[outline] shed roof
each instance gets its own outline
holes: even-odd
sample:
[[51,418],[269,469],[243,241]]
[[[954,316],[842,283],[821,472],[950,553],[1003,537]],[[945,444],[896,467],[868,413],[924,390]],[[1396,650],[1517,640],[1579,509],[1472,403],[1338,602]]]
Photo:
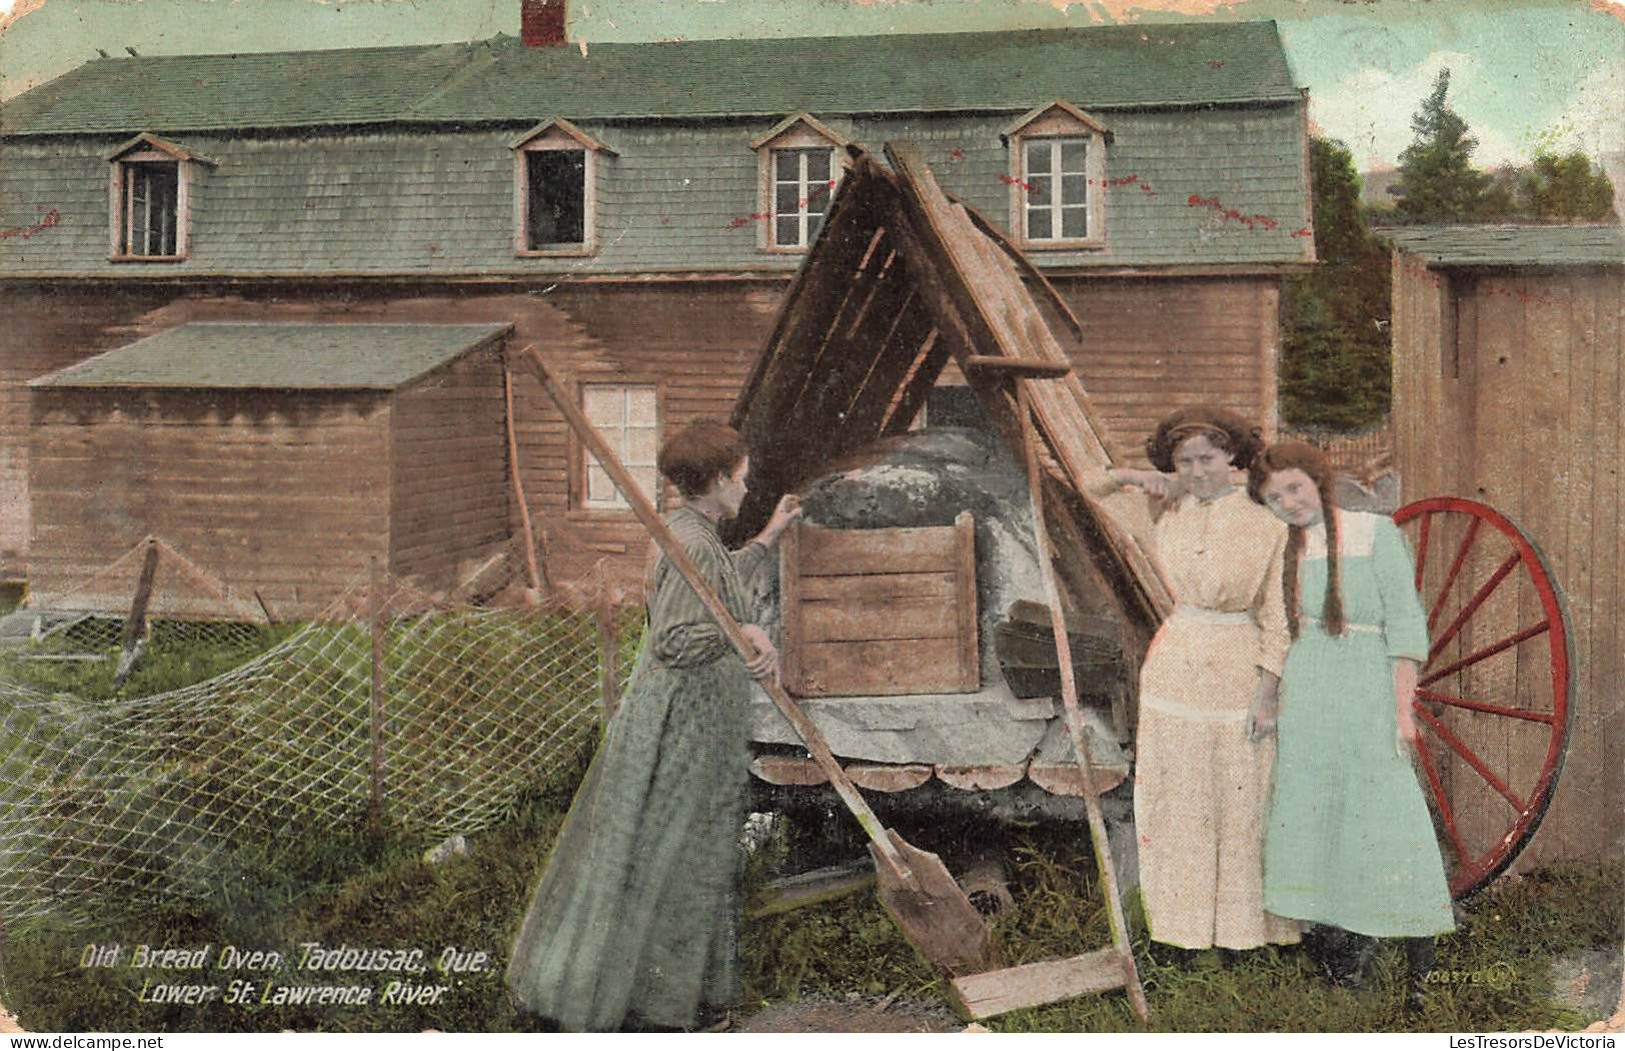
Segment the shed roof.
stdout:
[[472,350],[494,343],[513,329],[510,324],[280,324],[190,323],[169,329],[32,381],[31,388],[133,388],[332,390],[396,390]]
[[1444,267],[1505,267],[1518,266],[1561,267],[1619,265],[1625,262],[1625,234],[1618,225],[1432,225],[1396,228],[1378,232],[1401,250],[1421,257],[1430,265]]
[[1082,29],[624,43],[528,48],[507,35],[465,44],[245,54],[162,56],[94,60],[14,99],[0,110],[0,132],[6,135],[113,133],[385,123],[528,122],[556,114],[573,120],[652,117],[681,118],[759,115],[986,110],[1023,111],[1061,97],[1092,109],[1299,100],[1274,21],[1235,23],[1101,26]]

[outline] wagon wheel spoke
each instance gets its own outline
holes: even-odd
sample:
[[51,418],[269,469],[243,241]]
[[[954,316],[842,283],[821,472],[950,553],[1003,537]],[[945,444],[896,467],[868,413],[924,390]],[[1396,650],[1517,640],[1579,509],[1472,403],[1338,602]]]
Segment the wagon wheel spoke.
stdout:
[[1455,752],[1461,757],[1521,814],[1526,808],[1526,804],[1513,793],[1502,780],[1491,771],[1485,763],[1439,721],[1424,709],[1418,709],[1417,713],[1446,743]]
[[1426,514],[1421,517],[1419,531],[1418,547],[1414,575],[1414,587],[1419,593],[1422,588],[1424,571],[1428,555],[1432,514]]
[[1550,622],[1543,620],[1474,653],[1450,665],[1432,673],[1421,679],[1418,685],[1424,687],[1465,668],[1478,663],[1548,630]]
[[1432,791],[1443,824],[1461,863],[1465,867],[1472,867],[1473,860],[1456,824],[1454,813],[1449,801],[1448,796],[1426,747],[1417,747],[1415,751],[1422,765]]
[[1432,645],[1428,655],[1428,663],[1432,662],[1436,657],[1455,637],[1461,628],[1472,615],[1491,595],[1502,582],[1519,564],[1522,558],[1521,552],[1516,551],[1503,562],[1486,582],[1476,592],[1451,623]]
[[1436,622],[1454,584],[1474,543],[1482,521],[1475,517],[1470,522],[1466,533],[1442,584],[1436,600],[1428,616],[1427,625],[1430,631]]
[[1453,707],[1492,714],[1505,717],[1549,724],[1554,723],[1554,716],[1549,713],[1517,709],[1468,699],[1424,689],[1417,689],[1416,694],[1419,698]]

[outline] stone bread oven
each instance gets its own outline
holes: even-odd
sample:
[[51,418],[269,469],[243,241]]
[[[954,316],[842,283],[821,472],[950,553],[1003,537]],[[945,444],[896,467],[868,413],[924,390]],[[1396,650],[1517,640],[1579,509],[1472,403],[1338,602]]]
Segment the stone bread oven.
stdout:
[[[869,692],[798,691],[793,670],[786,678],[857,784],[879,792],[910,792],[1018,816],[1082,813],[1074,754],[1059,713],[1058,679],[1045,610],[1025,480],[1002,443],[982,430],[940,427],[883,440],[830,466],[832,470],[800,488],[805,532],[867,540],[896,537],[904,572],[867,574],[867,582],[913,582],[951,574],[910,572],[909,541],[934,534],[952,535],[957,522],[973,536],[970,589],[921,599],[874,590],[843,600],[804,586],[800,608],[837,606],[865,637],[847,644],[862,662],[845,681],[871,685]],[[1104,591],[1073,587],[1064,594],[1075,654],[1083,655],[1077,678],[1090,720],[1097,773],[1117,784],[1127,775],[1126,676],[1131,664],[1110,598]],[[762,783],[788,787],[822,783],[792,730],[762,692],[755,695],[753,772]],[[800,649],[831,649],[831,642],[798,640],[785,612],[797,602],[782,580],[798,555],[793,541],[757,587],[760,620],[778,637],[787,670],[805,662]],[[959,682],[961,667],[905,659],[923,617],[942,627],[926,644],[974,644],[975,678]],[[803,582],[840,583],[828,567],[816,566],[823,574]],[[950,637],[946,634],[968,621],[969,635]],[[1047,670],[1040,656],[1049,647]]]

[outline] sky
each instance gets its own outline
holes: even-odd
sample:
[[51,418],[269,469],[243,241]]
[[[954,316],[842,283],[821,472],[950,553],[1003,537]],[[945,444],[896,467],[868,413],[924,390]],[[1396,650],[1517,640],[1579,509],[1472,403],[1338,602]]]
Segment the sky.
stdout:
[[[1441,68],[1451,69],[1450,105],[1466,119],[1480,143],[1475,159],[1484,167],[1525,160],[1538,149],[1583,148],[1594,157],[1625,152],[1625,0],[1159,0],[570,0],[569,34],[577,42],[861,33],[957,31],[1185,20],[1274,18],[1278,23],[1297,82],[1310,90],[1312,120],[1319,132],[1345,141],[1362,169],[1391,166],[1411,139],[1410,119]],[[518,29],[519,0],[0,0],[0,97],[10,97],[96,56],[96,47],[120,56],[128,45],[144,55],[369,46],[477,39]]]

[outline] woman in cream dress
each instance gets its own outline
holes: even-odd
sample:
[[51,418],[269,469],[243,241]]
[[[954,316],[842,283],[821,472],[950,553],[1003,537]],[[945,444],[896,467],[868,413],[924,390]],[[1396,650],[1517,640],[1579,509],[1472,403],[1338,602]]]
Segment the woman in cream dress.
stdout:
[[1287,528],[1231,481],[1232,468],[1245,468],[1260,446],[1257,429],[1229,411],[1202,407],[1178,411],[1160,424],[1146,447],[1156,471],[1112,470],[1114,484],[1140,487],[1163,505],[1153,531],[1154,552],[1178,603],[1151,643],[1140,677],[1134,805],[1143,898],[1152,939],[1188,949],[1245,949],[1300,940],[1297,923],[1266,914],[1263,907],[1262,846],[1274,753],[1273,728],[1277,686],[1288,643],[1280,578]]

